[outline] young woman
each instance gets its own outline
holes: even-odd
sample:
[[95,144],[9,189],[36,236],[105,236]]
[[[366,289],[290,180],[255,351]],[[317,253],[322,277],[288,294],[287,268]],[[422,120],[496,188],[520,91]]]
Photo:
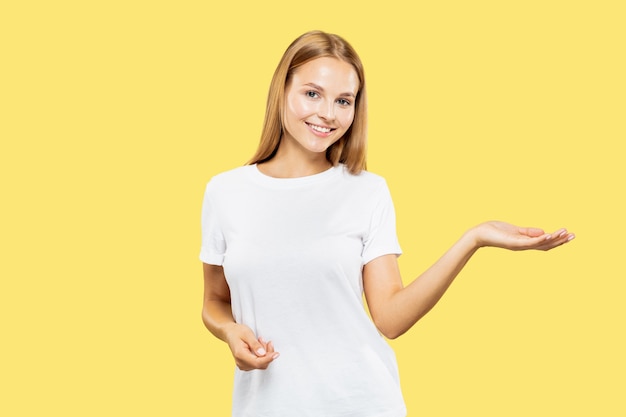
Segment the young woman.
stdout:
[[[304,34],[289,45],[272,78],[260,146],[248,165],[215,176],[207,186],[203,203],[201,260],[204,264],[204,289],[203,322],[214,335],[228,344],[237,365],[233,401],[233,416],[311,417],[399,417],[407,415],[399,384],[395,356],[384,338],[396,338],[405,332],[435,305],[466,263],[479,248],[489,246],[517,250],[533,249],[548,250],[570,241],[575,236],[562,229],[549,234],[535,228],[523,228],[500,222],[488,222],[469,229],[433,266],[404,288],[396,260],[401,251],[396,237],[394,208],[384,179],[365,170],[366,120],[366,97],[364,73],[360,59],[348,43],[338,36],[317,31]],[[373,320],[367,314],[362,303],[363,292]]]

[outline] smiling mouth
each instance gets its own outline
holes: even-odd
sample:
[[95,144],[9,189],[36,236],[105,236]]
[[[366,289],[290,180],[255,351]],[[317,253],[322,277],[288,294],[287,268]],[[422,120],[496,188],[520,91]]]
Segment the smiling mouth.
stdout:
[[316,125],[306,122],[305,122],[310,128],[318,132],[323,133],[329,133],[334,130],[336,129],[332,128],[326,127]]

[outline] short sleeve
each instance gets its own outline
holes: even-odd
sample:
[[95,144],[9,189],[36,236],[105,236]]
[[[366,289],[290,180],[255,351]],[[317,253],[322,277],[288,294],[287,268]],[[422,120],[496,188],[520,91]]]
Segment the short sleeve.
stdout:
[[215,209],[210,181],[206,188],[203,201],[201,221],[202,235],[202,244],[199,258],[204,263],[216,265],[222,265],[226,248],[226,243],[221,229],[217,210]]
[[362,252],[363,265],[378,257],[389,254],[395,254],[399,256],[402,252],[398,240],[396,230],[396,221],[394,205],[387,185],[383,182],[378,195],[378,200],[373,210],[368,230],[366,235],[363,240],[363,254]]

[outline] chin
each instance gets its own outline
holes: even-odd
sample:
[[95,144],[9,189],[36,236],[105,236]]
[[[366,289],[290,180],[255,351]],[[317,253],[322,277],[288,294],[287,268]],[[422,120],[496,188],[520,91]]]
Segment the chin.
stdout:
[[312,152],[319,153],[324,153],[336,142],[335,140],[328,142],[329,141],[324,141],[324,143],[320,143],[320,139],[316,139],[318,140],[309,143],[306,147],[306,149]]

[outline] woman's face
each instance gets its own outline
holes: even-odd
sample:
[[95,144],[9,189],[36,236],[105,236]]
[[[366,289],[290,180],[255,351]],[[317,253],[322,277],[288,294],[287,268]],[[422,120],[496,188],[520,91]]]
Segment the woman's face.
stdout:
[[323,153],[334,143],[341,138],[351,125],[354,118],[356,97],[359,87],[358,75],[352,65],[335,58],[324,57],[312,60],[295,70],[286,89],[284,124],[285,132],[283,140],[288,141],[306,151],[312,153]]

